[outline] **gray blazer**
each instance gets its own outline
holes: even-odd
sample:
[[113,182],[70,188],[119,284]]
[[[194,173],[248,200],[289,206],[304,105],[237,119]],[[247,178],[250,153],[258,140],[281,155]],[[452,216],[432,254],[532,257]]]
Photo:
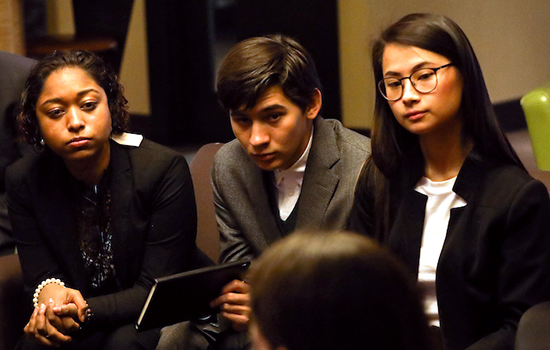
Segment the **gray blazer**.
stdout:
[[[221,148],[215,157],[211,173],[217,222],[220,233],[220,262],[232,261],[243,258],[255,258],[272,243],[283,236],[271,207],[264,180],[265,173],[250,158],[236,139]],[[341,122],[317,117],[314,122],[314,135],[305,173],[300,197],[298,202],[296,229],[340,229],[345,227],[352,206],[356,181],[362,165],[370,152],[370,143],[369,139],[342,126]]]

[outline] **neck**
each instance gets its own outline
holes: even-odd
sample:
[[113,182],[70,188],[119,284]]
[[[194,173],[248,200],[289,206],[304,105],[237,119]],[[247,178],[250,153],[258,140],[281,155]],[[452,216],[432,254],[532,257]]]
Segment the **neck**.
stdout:
[[107,146],[100,155],[92,159],[88,158],[83,160],[71,161],[64,161],[70,173],[77,179],[91,186],[98,184],[110,161],[110,148],[108,142]]
[[428,135],[420,135],[419,140],[421,148],[425,161],[425,176],[432,181],[444,181],[457,176],[466,158],[474,145],[469,141],[464,142],[461,137],[461,127],[447,129],[446,132],[441,132]]

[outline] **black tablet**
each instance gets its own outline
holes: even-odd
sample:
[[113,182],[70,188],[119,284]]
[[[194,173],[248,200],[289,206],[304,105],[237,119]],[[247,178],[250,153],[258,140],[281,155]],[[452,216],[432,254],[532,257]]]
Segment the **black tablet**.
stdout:
[[235,279],[242,279],[250,264],[250,259],[238,261],[194,270],[156,279],[146,300],[135,326],[138,331],[147,330],[180,322],[205,317],[216,313],[219,311],[210,307],[210,302],[220,295],[222,288],[228,283]]

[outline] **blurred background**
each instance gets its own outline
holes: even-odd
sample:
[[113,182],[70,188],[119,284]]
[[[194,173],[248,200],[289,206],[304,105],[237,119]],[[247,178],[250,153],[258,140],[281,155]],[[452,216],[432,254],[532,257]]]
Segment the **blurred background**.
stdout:
[[406,14],[413,12],[435,12],[448,15],[460,25],[471,41],[482,67],[491,97],[497,109],[502,126],[508,131],[525,128],[525,121],[518,100],[529,91],[550,83],[550,1],[544,0],[319,0],[131,0],[82,0],[0,0],[0,49],[37,58],[55,49],[77,46],[98,52],[119,72],[120,81],[125,85],[132,118],[131,128],[160,143],[173,146],[198,145],[215,141],[225,142],[233,138],[227,116],[216,100],[214,83],[216,68],[228,49],[238,41],[253,36],[277,32],[292,36],[302,43],[314,56],[323,86],[323,117],[341,119],[346,126],[367,134],[371,124],[375,90],[370,65],[370,43],[382,29]]

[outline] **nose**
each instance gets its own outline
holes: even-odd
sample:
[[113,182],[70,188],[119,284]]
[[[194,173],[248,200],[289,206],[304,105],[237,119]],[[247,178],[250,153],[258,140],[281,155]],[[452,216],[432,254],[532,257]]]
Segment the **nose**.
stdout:
[[269,143],[270,137],[267,131],[266,130],[266,126],[265,126],[258,122],[254,122],[252,125],[250,137],[249,141],[251,146],[255,147],[259,147],[268,143]]
[[402,83],[403,94],[402,99],[404,103],[410,102],[418,100],[419,96],[418,91],[414,88],[413,83],[409,80],[411,79],[404,79]]
[[67,128],[72,131],[78,131],[84,128],[85,124],[81,111],[77,108],[72,108],[68,111],[67,116],[68,117],[67,124]]

